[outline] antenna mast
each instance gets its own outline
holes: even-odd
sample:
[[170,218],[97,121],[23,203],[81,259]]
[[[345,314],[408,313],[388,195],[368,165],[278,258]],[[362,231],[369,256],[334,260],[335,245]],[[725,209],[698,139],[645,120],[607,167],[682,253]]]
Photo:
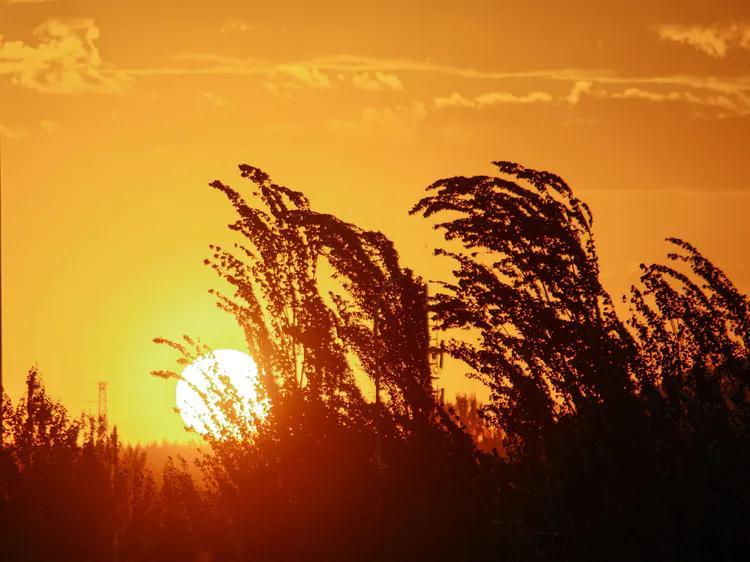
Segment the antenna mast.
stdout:
[[106,427],[108,414],[107,393],[107,382],[98,382],[98,417],[99,421],[104,423]]

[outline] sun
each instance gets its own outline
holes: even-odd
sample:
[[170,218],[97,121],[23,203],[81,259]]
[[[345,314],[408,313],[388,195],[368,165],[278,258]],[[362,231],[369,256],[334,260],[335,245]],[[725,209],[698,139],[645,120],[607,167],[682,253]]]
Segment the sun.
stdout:
[[259,422],[267,417],[270,406],[268,398],[262,396],[257,365],[252,357],[239,351],[228,349],[220,349],[198,358],[185,368],[176,387],[176,406],[187,428],[205,436],[209,434],[217,439],[226,436],[242,437],[244,427],[252,433]]

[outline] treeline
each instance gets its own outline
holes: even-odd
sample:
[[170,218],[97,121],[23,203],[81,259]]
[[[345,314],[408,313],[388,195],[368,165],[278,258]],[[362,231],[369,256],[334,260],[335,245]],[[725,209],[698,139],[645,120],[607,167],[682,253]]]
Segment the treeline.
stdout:
[[[16,405],[4,396],[4,441],[0,451],[0,561],[194,560],[201,538],[189,534],[183,523],[187,513],[191,517],[202,513],[202,500],[186,465],[172,459],[167,460],[163,469],[163,483],[157,487],[153,471],[147,467],[146,453],[138,447],[124,446],[119,441],[116,428],[108,432],[104,421],[87,415],[72,419],[63,405],[48,396],[36,368],[27,373],[25,392]],[[210,532],[210,526],[200,528],[200,533]]]
[[[267,420],[243,421],[231,395],[217,402],[217,418],[235,422],[222,436],[206,436],[210,451],[200,462],[201,486],[178,461],[168,464],[160,487],[144,468],[142,452],[120,447],[117,437],[84,420],[74,420],[44,396],[32,372],[27,397],[10,412],[2,454],[2,546],[13,560],[404,560],[736,560],[748,557],[750,439],[750,302],[719,269],[686,242],[675,239],[666,264],[643,265],[641,280],[624,302],[630,313],[621,319],[600,279],[590,211],[559,176],[497,161],[500,176],[452,177],[434,183],[411,212],[428,218],[445,235],[446,247],[436,252],[455,261],[453,276],[428,303],[424,282],[401,264],[393,244],[386,237],[313,210],[305,195],[274,183],[261,170],[244,165],[239,168],[251,185],[246,196],[217,180],[212,186],[227,195],[238,215],[231,227],[243,240],[230,250],[216,247],[207,263],[234,289],[231,295],[216,294],[219,306],[236,316],[273,408]],[[437,328],[467,336],[451,340],[445,349],[490,390],[490,401],[481,408],[467,397],[444,409],[433,391],[427,313]],[[157,340],[177,349],[181,365],[208,351],[188,336],[182,341]],[[355,373],[367,375],[375,390],[375,402],[366,398]],[[155,371],[156,376],[178,377],[174,371]]]

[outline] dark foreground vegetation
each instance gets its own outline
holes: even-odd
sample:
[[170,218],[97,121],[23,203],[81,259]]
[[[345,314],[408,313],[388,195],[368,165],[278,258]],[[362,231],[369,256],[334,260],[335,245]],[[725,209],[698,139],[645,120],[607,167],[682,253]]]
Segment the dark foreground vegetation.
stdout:
[[[456,261],[454,275],[428,303],[423,281],[402,266],[389,239],[313,210],[303,194],[275,184],[257,168],[239,167],[251,186],[243,194],[218,181],[211,185],[227,195],[239,217],[231,226],[243,239],[232,251],[216,247],[207,263],[234,288],[232,296],[217,294],[219,305],[235,316],[246,335],[249,354],[257,359],[273,412],[264,422],[239,423],[230,397],[220,405],[236,424],[221,437],[207,437],[210,452],[200,461],[200,479],[179,460],[167,463],[158,487],[140,451],[120,446],[116,435],[94,421],[70,419],[64,408],[46,397],[36,372],[29,373],[27,394],[16,406],[4,401],[4,443],[0,457],[0,560],[235,561],[465,561],[740,560],[750,555],[750,499],[750,303],[719,269],[686,242],[674,239],[666,264],[643,265],[641,280],[623,304],[628,314],[617,315],[612,299],[601,284],[589,209],[558,176],[499,161],[500,177],[458,177],[437,181],[411,211],[432,221],[445,234],[446,248],[437,251]],[[433,390],[427,309],[435,327],[457,335],[445,348],[491,391],[480,420],[469,399],[444,408]],[[184,364],[206,350],[187,337],[172,344]],[[365,376],[374,387],[376,400],[366,399],[360,383]]]

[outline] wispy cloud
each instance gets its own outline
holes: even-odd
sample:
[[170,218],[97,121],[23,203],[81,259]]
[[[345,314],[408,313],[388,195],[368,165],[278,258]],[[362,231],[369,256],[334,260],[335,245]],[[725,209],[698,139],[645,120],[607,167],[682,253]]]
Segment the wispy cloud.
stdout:
[[51,120],[46,119],[42,119],[39,124],[40,128],[47,133],[52,133],[56,132],[60,129],[60,125],[56,122]]
[[320,89],[325,89],[333,87],[329,77],[317,67],[311,65],[299,64],[285,64],[276,67],[276,74],[282,77],[290,80],[296,85],[300,85]]
[[427,109],[423,103],[419,102],[408,104],[382,108],[368,107],[364,108],[359,117],[350,120],[342,119],[331,119],[325,124],[333,130],[366,134],[385,134],[391,136],[403,136],[413,132],[420,123],[427,118]]
[[8,126],[0,124],[0,138],[11,140],[16,140],[24,137],[27,135],[27,131],[23,128]]
[[[104,62],[98,49],[99,29],[91,19],[50,19],[35,30],[36,44],[0,39],[0,77],[6,77],[16,84],[39,92],[72,94],[93,92],[112,93],[121,92],[137,80],[149,77],[164,78],[183,75],[252,77],[274,94],[288,98],[304,90],[331,90],[348,83],[358,90],[404,92],[403,79],[418,80],[422,75],[480,82],[514,83],[534,81],[538,88],[528,93],[514,93],[511,87],[495,88],[480,95],[470,96],[457,92],[444,97],[433,98],[430,106],[435,108],[460,107],[481,109],[503,104],[542,104],[555,103],[580,104],[586,96],[613,99],[638,99],[649,102],[670,101],[698,106],[715,111],[715,116],[747,115],[750,107],[750,74],[722,78],[693,75],[622,76],[607,70],[567,68],[505,72],[439,64],[429,60],[342,55],[336,55],[300,60],[273,62],[208,54],[185,54],[172,57],[169,65],[120,68]],[[660,33],[666,38],[683,41],[718,57],[732,45],[750,48],[750,31],[747,26],[732,24],[721,32],[704,34],[675,26],[662,26]],[[404,99],[401,105],[384,112],[379,121],[387,121],[393,115],[420,115],[409,103],[425,103]],[[369,108],[358,121],[362,123],[377,121],[376,109]],[[240,22],[230,20],[229,26],[242,28]]]
[[317,67],[305,64],[283,64],[275,67],[271,70],[267,70],[268,78],[264,85],[270,91],[276,95],[289,96],[291,92],[305,88],[309,88],[323,90],[332,88],[333,84],[329,76]]
[[65,94],[92,93],[117,93],[123,91],[131,81],[129,77],[107,65],[103,62],[96,44],[100,31],[91,19],[50,19],[35,29],[34,36],[38,41],[38,45],[29,45],[21,41],[4,41],[0,37],[0,76],[8,76],[13,83],[39,92]]
[[456,91],[448,96],[434,98],[433,105],[436,109],[451,108],[462,108],[481,110],[494,105],[503,104],[564,103],[575,105],[580,104],[584,96],[600,99],[613,100],[637,100],[645,102],[679,102],[684,104],[712,110],[713,114],[701,113],[701,117],[716,117],[721,118],[750,115],[750,94],[743,90],[716,91],[711,88],[690,90],[691,81],[687,82],[687,88],[677,89],[667,89],[657,80],[651,83],[645,80],[642,86],[619,87],[617,82],[597,84],[591,81],[578,81],[574,83],[568,93],[555,96],[547,92],[538,91],[522,95],[518,95],[507,92],[492,92],[468,98]]
[[622,76],[609,70],[572,68],[534,70],[507,72],[475,69],[468,67],[448,66],[428,61],[420,61],[409,59],[394,59],[347,55],[338,55],[274,64],[253,59],[244,59],[203,54],[175,56],[172,60],[185,64],[178,66],[140,68],[122,70],[132,76],[207,75],[273,75],[282,66],[306,67],[329,76],[335,75],[353,76],[364,73],[403,74],[407,73],[451,76],[468,79],[501,81],[529,79],[574,84],[578,82],[590,82],[594,85],[631,85],[648,84],[666,86],[676,86],[731,94],[740,91],[750,91],[750,74],[744,76],[724,78],[684,75]]
[[578,104],[583,96],[592,92],[593,82],[581,80],[574,82],[569,92],[561,97],[556,97],[545,91],[534,91],[527,94],[518,95],[505,91],[498,91],[486,93],[471,98],[467,98],[455,91],[449,96],[434,98],[433,105],[438,109],[450,107],[455,107],[477,109],[483,109],[490,106],[502,104],[529,104],[559,102],[566,102],[572,105]]
[[130,76],[208,75],[244,75],[271,74],[277,72],[283,67],[302,67],[315,70],[328,76],[336,75],[351,76],[369,74],[371,79],[378,73],[392,84],[401,82],[403,73],[442,75],[468,79],[495,80],[529,79],[534,78],[553,81],[572,82],[579,80],[596,80],[616,77],[609,70],[599,70],[568,68],[505,72],[501,71],[481,70],[468,67],[449,66],[427,61],[420,61],[411,59],[385,58],[350,55],[334,55],[274,64],[260,60],[195,53],[171,57],[173,61],[181,64],[177,65],[122,69]]
[[657,27],[659,36],[664,39],[688,45],[709,56],[716,58],[724,58],[732,47],[750,49],[750,23],[730,23],[730,24],[706,26],[696,25],[684,25],[666,24]]
[[492,106],[504,104],[520,104],[520,105],[557,102],[562,101],[574,105],[579,103],[583,95],[592,92],[593,83],[589,81],[575,81],[569,93],[559,98],[546,91],[535,91],[525,94],[516,94],[506,91],[497,91],[489,92],[468,98],[458,92],[454,92],[448,96],[438,97],[433,100],[433,106],[438,109],[449,108],[464,108],[480,110]]
[[646,90],[639,88],[629,88],[621,92],[612,93],[607,96],[614,99],[636,99],[654,102],[683,102],[693,105],[706,107],[719,111],[717,117],[740,116],[750,115],[750,97],[731,98],[723,95],[697,95],[693,92],[683,91],[671,91],[665,92]]
[[400,91],[404,89],[403,84],[397,75],[376,71],[372,73],[369,72],[357,73],[353,76],[352,81],[353,86],[358,89],[368,91],[378,91],[389,90]]
[[218,108],[227,108],[229,105],[228,101],[224,98],[212,92],[207,91],[201,93],[200,96],[201,99],[211,105]]
[[580,73],[581,69],[561,69],[503,72],[482,70],[466,67],[444,65],[430,61],[424,61],[402,58],[385,58],[350,55],[335,55],[313,58],[309,62],[324,70],[353,73],[362,72],[408,72],[438,74],[467,78],[489,79],[540,78],[559,80],[571,80]]
[[238,76],[269,75],[276,70],[277,66],[250,58],[247,59],[208,54],[183,54],[171,57],[171,61],[178,64],[167,66],[157,66],[130,68],[122,68],[121,72],[134,78],[145,77],[159,77],[201,75],[206,76],[236,75]]
[[566,100],[569,104],[574,105],[578,104],[583,96],[584,95],[591,92],[593,86],[593,82],[586,80],[581,80],[575,82],[569,93],[566,97]]
[[516,95],[509,92],[502,91],[493,91],[468,99],[455,91],[450,96],[434,98],[433,105],[438,109],[450,107],[460,107],[476,109],[481,109],[500,104],[522,104],[545,103],[553,101],[553,97],[547,92],[536,91],[523,95]]
[[10,4],[34,4],[47,3],[56,2],[60,0],[8,0],[7,3]]
[[242,33],[250,31],[254,28],[248,21],[243,18],[234,17],[230,17],[224,19],[219,30],[223,33],[237,32]]

